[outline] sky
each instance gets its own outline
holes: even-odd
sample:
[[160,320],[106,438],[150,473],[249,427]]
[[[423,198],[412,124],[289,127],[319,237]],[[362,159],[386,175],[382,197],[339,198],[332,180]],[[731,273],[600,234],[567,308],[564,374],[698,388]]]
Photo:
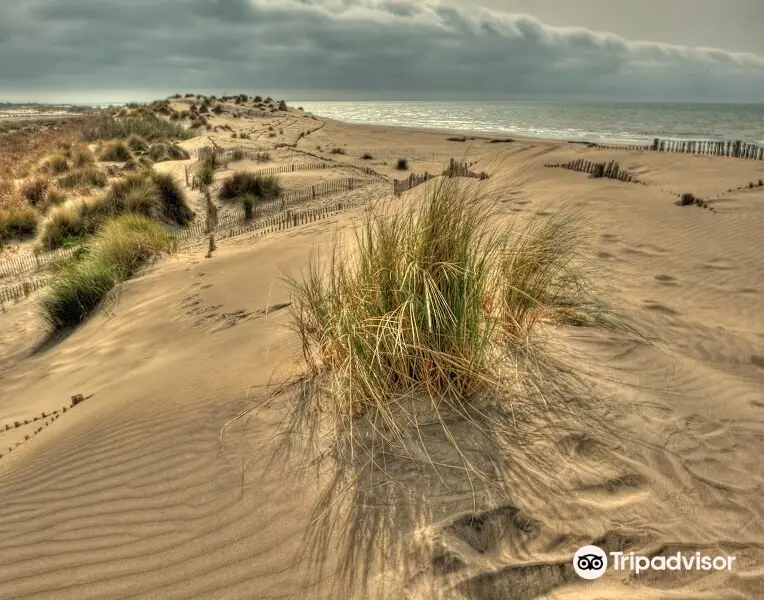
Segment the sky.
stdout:
[[540,99],[626,101],[764,102],[764,0],[482,0],[478,2],[435,0],[0,0],[0,101],[85,102],[148,100],[176,93],[257,93],[290,99]]

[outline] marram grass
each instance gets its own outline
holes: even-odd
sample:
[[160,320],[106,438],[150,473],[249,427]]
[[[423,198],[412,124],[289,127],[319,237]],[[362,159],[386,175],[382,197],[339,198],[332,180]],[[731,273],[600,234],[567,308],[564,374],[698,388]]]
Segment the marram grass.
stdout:
[[84,320],[98,307],[117,284],[130,278],[139,268],[158,256],[175,251],[175,243],[163,226],[140,215],[131,214],[122,216],[107,222],[85,251],[84,255],[58,267],[54,273],[52,282],[40,303],[41,314],[52,332],[76,325]]
[[461,414],[479,393],[486,392],[509,398],[523,367],[532,346],[531,342],[541,322],[562,321],[565,315],[586,310],[589,287],[579,247],[579,229],[574,215],[561,212],[542,220],[524,222],[497,214],[498,196],[487,183],[461,178],[439,178],[419,189],[424,197],[407,207],[389,205],[371,210],[356,231],[355,247],[336,245],[326,261],[314,255],[305,273],[287,276],[292,288],[293,323],[302,341],[304,356],[318,385],[306,397],[315,410],[332,415],[338,432],[346,433],[359,430],[354,424],[361,415],[369,415],[375,432],[382,432],[386,443],[404,438],[404,430],[413,423],[411,414],[400,409],[413,398],[430,407],[434,416],[447,407]]

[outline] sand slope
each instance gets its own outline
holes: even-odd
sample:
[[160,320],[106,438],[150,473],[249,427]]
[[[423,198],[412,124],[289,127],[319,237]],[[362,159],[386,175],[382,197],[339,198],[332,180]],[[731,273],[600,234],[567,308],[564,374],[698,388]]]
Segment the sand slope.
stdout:
[[[601,398],[587,420],[572,419],[535,437],[508,473],[514,492],[504,497],[480,495],[475,507],[469,486],[443,488],[443,483],[419,481],[422,497],[409,499],[428,515],[424,523],[406,518],[415,508],[385,506],[385,495],[360,523],[384,522],[401,543],[399,554],[375,562],[369,585],[388,598],[742,598],[764,597],[764,299],[764,188],[726,192],[762,176],[763,165],[734,159],[606,151],[565,144],[529,141],[502,144],[445,142],[445,135],[331,123],[297,144],[297,150],[346,145],[348,154],[331,158],[354,165],[365,150],[389,163],[372,167],[393,176],[393,158],[407,154],[417,173],[468,150],[480,169],[511,174],[523,187],[507,193],[501,206],[508,216],[542,217],[560,203],[579,204],[590,228],[590,248],[614,306],[645,333],[643,341],[615,332],[569,327],[554,330],[554,346],[585,375]],[[223,241],[212,259],[203,259],[206,248],[191,248],[124,285],[116,302],[63,341],[30,354],[39,334],[33,298],[0,313],[0,590],[0,598],[332,598],[350,596],[335,565],[347,564],[348,555],[325,542],[321,568],[299,555],[321,486],[315,479],[298,477],[295,465],[273,458],[275,423],[281,416],[280,405],[236,419],[275,382],[299,373],[300,342],[288,328],[288,292],[280,278],[283,269],[300,270],[314,247],[351,228],[360,208],[323,221],[259,238],[243,236]],[[738,556],[733,573],[653,573],[634,576],[610,572],[596,582],[579,581],[569,564],[576,548],[587,543],[651,554],[704,551]],[[616,159],[649,185],[589,179],[583,174],[543,166],[583,156],[592,160]],[[708,199],[715,210],[675,206],[673,194],[689,191]],[[88,396],[83,404],[62,413],[73,393]],[[416,565],[407,574],[401,566],[417,553]],[[30,424],[4,431],[5,423],[30,420]],[[350,533],[337,522],[331,536]],[[239,118],[236,126],[258,128]]]

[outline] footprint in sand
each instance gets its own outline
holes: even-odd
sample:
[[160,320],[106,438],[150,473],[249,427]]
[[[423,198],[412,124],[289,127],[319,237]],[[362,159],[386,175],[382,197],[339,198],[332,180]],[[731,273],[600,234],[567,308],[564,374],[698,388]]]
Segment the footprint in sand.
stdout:
[[666,315],[675,316],[681,314],[674,310],[659,302],[652,300],[644,300],[643,303],[646,309],[654,312],[658,312]]
[[679,284],[678,280],[670,275],[663,274],[655,275],[655,279],[662,285],[669,286],[678,286]]

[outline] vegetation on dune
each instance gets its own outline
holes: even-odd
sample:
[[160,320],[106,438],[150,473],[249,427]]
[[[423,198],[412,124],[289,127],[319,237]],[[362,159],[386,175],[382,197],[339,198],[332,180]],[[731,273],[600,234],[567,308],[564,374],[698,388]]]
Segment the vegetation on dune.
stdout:
[[188,205],[184,190],[183,189],[173,175],[166,173],[152,173],[151,180],[156,188],[161,209],[161,215],[164,220],[179,225],[186,225],[192,221],[194,213]]
[[115,141],[107,144],[101,151],[99,157],[101,161],[118,162],[124,162],[129,160],[133,157],[127,144],[121,141]]
[[338,155],[342,155],[346,154],[346,152],[344,148],[339,147],[335,147],[330,150],[330,154]]
[[60,206],[52,210],[43,225],[38,240],[38,246],[42,249],[49,250],[79,243],[86,237],[97,233],[106,221],[125,214],[138,214],[154,220],[180,225],[187,225],[193,219],[193,212],[188,206],[184,191],[171,174],[160,174],[149,170],[129,174],[124,178],[114,182],[102,197],[85,202]]
[[362,156],[360,158],[363,160],[371,160],[374,158],[369,152],[362,154]]
[[92,187],[102,188],[106,186],[108,182],[108,176],[100,169],[96,165],[91,165],[76,169],[58,178],[57,182],[60,187],[66,189],[88,189]]
[[408,170],[409,167],[407,158],[399,158],[396,163],[396,169],[401,170]]
[[117,284],[128,279],[141,267],[161,254],[173,252],[175,248],[174,241],[160,224],[138,215],[124,215],[107,223],[81,256],[62,265],[56,270],[49,288],[40,303],[41,313],[51,332],[79,324],[98,307]]
[[141,113],[120,118],[111,115],[103,114],[89,122],[83,127],[82,134],[83,139],[89,142],[103,140],[126,139],[135,134],[146,140],[151,141],[163,138],[176,139],[186,139],[193,136],[192,132],[187,131],[182,125],[157,117],[149,113]]
[[80,168],[92,165],[95,161],[92,152],[85,146],[79,146],[72,149],[70,156],[72,165],[75,168]]
[[278,177],[274,175],[268,175],[239,171],[230,176],[223,181],[219,193],[219,198],[223,200],[229,200],[249,195],[259,198],[268,198],[275,197],[281,194],[281,185]]
[[250,194],[245,194],[242,196],[242,200],[244,211],[244,215],[246,220],[250,220],[254,218],[254,213],[257,203],[257,198]]
[[0,205],[0,241],[19,238],[29,237],[35,233],[39,219],[37,211],[27,203],[18,199],[4,200]]
[[174,144],[166,140],[161,140],[151,144],[148,150],[148,154],[154,162],[161,162],[177,160],[186,160],[191,157],[185,150]]
[[78,204],[63,204],[51,209],[41,229],[37,242],[38,249],[51,250],[58,248],[74,246],[80,244],[84,236],[93,231],[88,231],[90,225],[84,217],[85,210]]
[[40,167],[40,171],[49,175],[57,175],[66,172],[69,168],[68,160],[64,154],[58,153],[60,154],[55,154],[47,158]]
[[339,432],[357,431],[352,423],[363,414],[371,414],[388,442],[402,439],[413,415],[401,416],[402,398],[418,398],[439,417],[439,410],[453,409],[462,416],[477,393],[503,391],[516,384],[515,375],[523,371],[522,360],[536,361],[538,356],[528,358],[539,322],[564,320],[571,315],[586,315],[588,289],[577,245],[578,231],[575,219],[562,213],[525,225],[516,220],[497,228],[496,198],[486,192],[486,184],[445,177],[426,186],[422,201],[409,208],[388,207],[371,211],[357,233],[356,249],[346,252],[337,244],[326,262],[314,256],[302,277],[290,276],[294,325],[301,338],[305,358],[319,384],[306,398],[315,410],[332,413]]
[[47,179],[40,177],[36,177],[25,181],[21,185],[21,193],[30,205],[35,206],[43,204],[46,198],[47,192],[51,182]]
[[127,145],[131,151],[139,153],[148,151],[149,145],[147,141],[140,136],[135,134],[131,134],[126,141]]

